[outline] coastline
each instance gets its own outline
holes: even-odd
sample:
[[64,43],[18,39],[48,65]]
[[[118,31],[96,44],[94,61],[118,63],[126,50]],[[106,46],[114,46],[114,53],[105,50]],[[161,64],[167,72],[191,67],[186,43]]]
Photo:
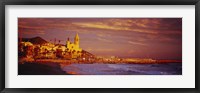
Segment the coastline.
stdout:
[[[109,63],[98,62],[100,63],[68,63],[52,62],[19,62],[18,65],[18,75],[79,75],[78,71],[72,71],[74,70],[68,71],[64,70],[66,66],[73,67],[73,65],[99,65],[97,64],[101,65],[105,65]],[[131,64],[140,65],[144,64],[145,65],[150,65],[152,64],[153,67],[157,67],[158,65],[172,63],[182,63],[180,62],[168,62],[164,61],[166,62],[157,63],[130,63],[132,64],[128,63],[111,63],[110,65],[112,64],[121,65],[119,64],[124,65],[122,64],[126,65],[130,64],[131,66]],[[73,68],[74,69],[77,67]]]
[[40,63],[44,63],[49,62],[53,63],[68,64],[93,64],[98,63],[102,64],[100,63],[105,64],[153,64],[160,63],[158,64],[163,63],[180,63],[183,61],[181,60],[149,60],[139,59],[135,60],[121,61],[105,61],[91,60],[93,61],[85,60],[86,61],[80,60],[75,60],[59,59],[34,59],[36,60],[32,59],[23,59],[19,60],[20,63],[23,62],[21,63],[26,62],[33,62],[33,63],[35,62]]

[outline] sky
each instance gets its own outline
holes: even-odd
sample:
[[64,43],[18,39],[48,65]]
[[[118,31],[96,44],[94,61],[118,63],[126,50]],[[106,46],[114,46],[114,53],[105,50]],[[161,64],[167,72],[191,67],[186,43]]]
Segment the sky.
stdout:
[[48,41],[53,43],[54,39],[62,41],[59,43],[65,44],[68,37],[70,38],[70,41],[74,42],[74,38],[77,32],[80,39],[80,47],[85,50],[95,55],[100,56],[114,56],[128,58],[142,58],[165,59],[182,59],[182,18],[18,18],[18,29],[19,35],[23,38],[30,38],[38,36]]

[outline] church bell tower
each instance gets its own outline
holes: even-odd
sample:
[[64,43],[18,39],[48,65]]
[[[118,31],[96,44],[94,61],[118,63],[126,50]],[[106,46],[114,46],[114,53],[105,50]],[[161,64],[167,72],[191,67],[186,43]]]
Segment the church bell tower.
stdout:
[[77,33],[74,39],[74,43],[79,49],[79,38],[78,33]]

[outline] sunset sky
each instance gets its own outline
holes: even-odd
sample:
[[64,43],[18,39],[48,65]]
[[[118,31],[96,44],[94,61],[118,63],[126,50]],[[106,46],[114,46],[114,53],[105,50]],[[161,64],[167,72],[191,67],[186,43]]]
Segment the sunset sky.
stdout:
[[58,40],[62,40],[60,43],[65,44],[68,37],[70,38],[70,41],[74,41],[75,34],[78,33],[80,38],[80,47],[85,50],[95,55],[100,56],[106,56],[131,57],[142,58],[165,59],[182,59],[182,18],[18,18],[18,27],[19,35],[25,38],[30,38],[34,37],[39,36],[47,41],[52,42],[55,38]]

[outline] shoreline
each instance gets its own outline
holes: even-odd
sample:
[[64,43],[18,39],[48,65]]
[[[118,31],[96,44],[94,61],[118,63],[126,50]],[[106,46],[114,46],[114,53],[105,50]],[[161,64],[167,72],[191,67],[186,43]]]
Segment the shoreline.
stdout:
[[39,59],[25,58],[21,58],[23,59],[19,59],[19,63],[27,62],[31,62],[35,63],[34,62],[38,63],[43,62],[41,63],[50,62],[54,63],[69,64],[75,64],[73,63],[80,64],[92,64],[96,63],[109,64],[149,64],[164,63],[182,63],[182,60],[145,60],[141,59],[128,61],[98,61],[98,60],[96,61],[92,60],[94,61],[83,60],[85,61],[81,60],[71,59],[72,60],[62,59]]
[[[67,72],[63,70],[64,67],[68,65],[75,64],[81,64],[79,63],[70,63],[72,64],[66,63],[46,62],[20,62],[22,63],[18,63],[18,75],[76,75],[76,73],[74,72]],[[105,63],[83,63],[86,64],[105,64]],[[166,64],[164,63],[153,63],[156,64]],[[116,63],[119,64],[128,64],[126,63]],[[138,64],[138,63],[130,63],[133,64]],[[176,62],[170,62],[173,63],[178,63]],[[106,63],[106,65],[107,64],[109,63]],[[142,63],[139,63],[139,65],[140,64]],[[143,64],[145,65],[144,62]],[[145,63],[148,64],[150,63]],[[151,64],[153,64],[152,62]]]

